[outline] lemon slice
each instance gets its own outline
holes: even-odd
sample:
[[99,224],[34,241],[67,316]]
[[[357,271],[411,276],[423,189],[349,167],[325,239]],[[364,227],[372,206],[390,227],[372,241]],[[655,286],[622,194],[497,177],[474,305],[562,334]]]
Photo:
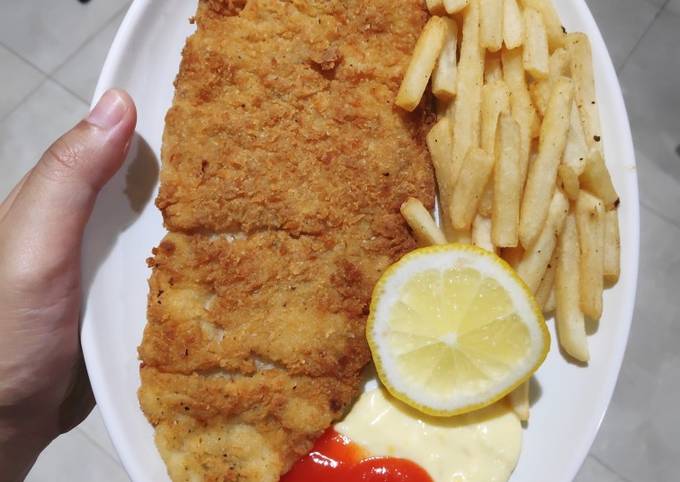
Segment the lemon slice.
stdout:
[[507,263],[493,254],[474,246],[452,244],[422,248],[409,253],[385,272],[374,289],[370,315],[367,324],[367,338],[380,379],[393,396],[429,415],[447,416],[463,413],[486,406],[498,400],[525,381],[536,371],[547,355],[550,339],[541,311],[526,286]]

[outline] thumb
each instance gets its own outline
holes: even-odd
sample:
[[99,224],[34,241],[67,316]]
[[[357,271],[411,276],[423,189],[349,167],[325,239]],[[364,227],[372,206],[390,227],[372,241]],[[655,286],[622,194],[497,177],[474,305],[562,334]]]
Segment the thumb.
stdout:
[[37,266],[42,266],[42,275],[47,276],[50,270],[64,268],[63,263],[71,263],[79,254],[82,234],[95,202],[97,193],[121,166],[136,124],[136,110],[133,102],[127,93],[117,90],[108,90],[87,117],[52,145],[48,149],[24,181],[14,198],[6,201],[11,204],[2,220],[3,230],[12,227],[2,242],[5,253],[23,253],[13,263],[20,272],[35,272]]

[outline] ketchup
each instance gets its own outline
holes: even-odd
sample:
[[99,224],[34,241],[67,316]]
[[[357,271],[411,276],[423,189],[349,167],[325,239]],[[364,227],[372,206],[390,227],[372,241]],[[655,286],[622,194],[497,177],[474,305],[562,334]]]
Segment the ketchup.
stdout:
[[405,459],[390,457],[369,457],[362,449],[347,438],[330,428],[317,441],[309,454],[298,461],[287,474],[281,478],[279,482],[433,482],[425,470],[415,463]]

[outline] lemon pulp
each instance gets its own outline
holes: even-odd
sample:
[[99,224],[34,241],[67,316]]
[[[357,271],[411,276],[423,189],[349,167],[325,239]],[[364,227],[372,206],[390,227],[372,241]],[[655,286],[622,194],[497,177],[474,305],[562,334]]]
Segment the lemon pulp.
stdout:
[[376,286],[367,333],[379,377],[391,393],[403,401],[430,414],[447,415],[464,412],[487,405],[500,398],[529,377],[545,357],[550,343],[542,316],[526,287],[507,264],[492,254],[470,246],[448,245],[420,249],[411,253],[390,268]]

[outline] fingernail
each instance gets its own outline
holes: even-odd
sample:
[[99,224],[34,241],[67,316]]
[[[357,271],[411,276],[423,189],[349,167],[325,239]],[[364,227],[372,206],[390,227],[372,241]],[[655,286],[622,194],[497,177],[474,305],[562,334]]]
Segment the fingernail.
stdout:
[[118,92],[114,90],[108,90],[102,97],[88,116],[86,120],[92,124],[103,129],[110,129],[117,125],[123,118],[127,110],[126,103]]

